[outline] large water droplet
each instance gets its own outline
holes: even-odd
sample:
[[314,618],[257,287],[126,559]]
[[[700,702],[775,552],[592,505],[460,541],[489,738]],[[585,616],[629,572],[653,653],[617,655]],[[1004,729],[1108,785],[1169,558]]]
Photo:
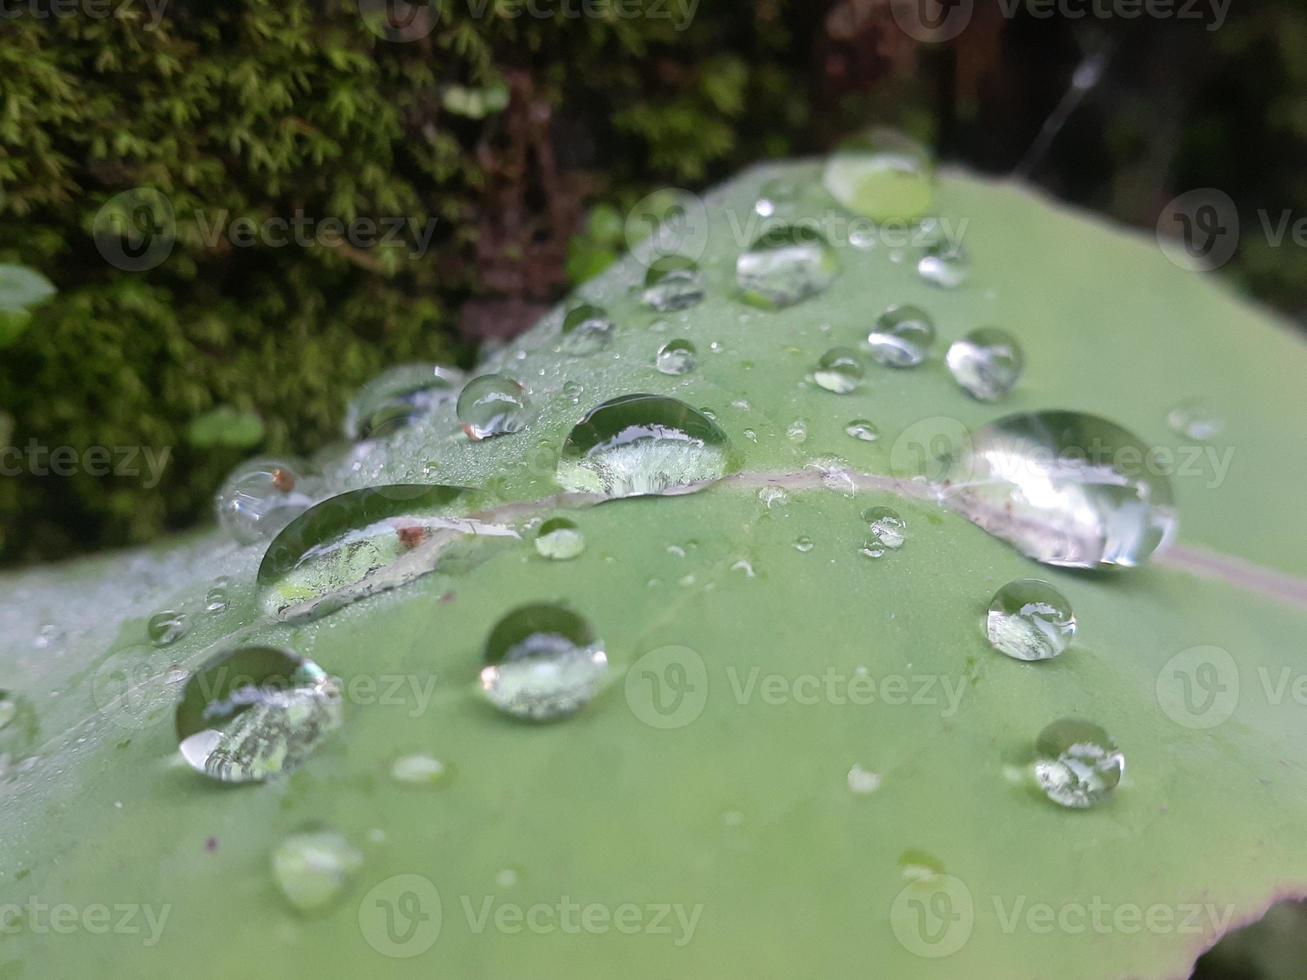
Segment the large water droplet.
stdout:
[[439,567],[448,570],[473,562],[494,539],[516,539],[516,533],[508,527],[460,516],[475,506],[477,496],[462,488],[426,484],[376,487],[347,492],[316,505],[291,524],[271,543],[260,566],[257,579],[265,610],[285,620],[327,613],[364,596],[401,585]]
[[736,268],[737,281],[747,302],[767,309],[777,309],[789,306],[826,289],[834,280],[840,269],[835,251],[820,233],[807,226],[779,225],[766,231],[737,259]]
[[1068,410],[1009,415],[976,431],[948,460],[941,500],[990,533],[1009,542],[1030,557],[1048,564],[1073,567],[1119,566],[1132,567],[1142,563],[1174,534],[1177,524],[1170,483],[1153,451],[1124,429],[1102,418]]
[[1018,382],[1024,363],[1021,347],[1012,335],[1000,328],[987,327],[974,330],[950,346],[946,356],[946,363],[955,381],[972,396],[981,401],[997,401],[1007,396]]
[[828,350],[821,356],[813,376],[818,385],[828,391],[838,394],[846,394],[856,390],[864,375],[864,368],[856,351],[846,347],[836,347]]
[[202,664],[187,680],[176,714],[176,729],[182,756],[192,768],[218,781],[232,782],[260,781],[292,770],[304,762],[343,721],[339,692],[329,676],[313,661],[274,647],[251,646],[220,653]]
[[238,465],[228,477],[218,492],[215,502],[218,521],[225,531],[241,544],[252,544],[272,537],[294,518],[312,505],[317,488],[316,474],[301,460],[282,458],[258,458]]
[[920,279],[932,285],[946,289],[954,289],[964,284],[970,276],[970,259],[961,244],[945,240],[928,246],[918,262],[917,268]]
[[825,187],[839,203],[850,210],[879,222],[911,220],[921,216],[930,206],[932,198],[932,174],[929,156],[921,146],[898,132],[883,128],[876,128],[841,145],[828,159],[823,177]]
[[602,686],[608,669],[607,656],[585,619],[561,605],[543,603],[518,607],[502,618],[495,626],[486,642],[480,686],[492,704],[508,714],[535,721],[551,721],[573,714],[590,701]]
[[602,494],[608,497],[678,494],[700,489],[702,484],[720,479],[730,469],[729,441],[720,428],[701,413],[676,399],[650,394],[634,394],[613,399],[594,408],[573,428],[563,447],[557,471],[558,483],[568,490]]
[[292,907],[301,912],[313,912],[327,907],[342,893],[352,877],[363,865],[363,855],[338,832],[322,830],[292,834],[281,842],[272,854],[272,871],[279,888]]
[[1119,783],[1124,771],[1124,756],[1110,737],[1101,727],[1091,722],[1077,719],[1062,719],[1047,726],[1036,739],[1035,777],[1044,793],[1056,803],[1069,808],[1086,808],[1101,802]]
[[695,366],[696,349],[690,341],[682,339],[674,339],[669,341],[660,348],[656,357],[656,367],[662,374],[677,376],[686,374],[693,370]]
[[1209,405],[1201,399],[1191,399],[1177,405],[1168,412],[1168,425],[1178,434],[1190,439],[1205,441],[1215,438],[1224,430],[1224,419]]
[[704,296],[703,279],[697,263],[693,259],[679,255],[665,255],[653,261],[647,269],[642,297],[644,305],[659,312],[671,312],[687,308],[700,302]]
[[604,349],[610,342],[615,326],[605,310],[592,304],[581,304],[569,310],[562,323],[563,349],[574,356],[583,356]]
[[914,367],[923,361],[935,337],[934,322],[925,311],[913,305],[904,304],[890,307],[879,316],[867,339],[871,355],[877,362],[890,367],[901,368]]
[[577,557],[584,552],[585,546],[584,536],[575,523],[566,518],[558,517],[544,521],[538,530],[535,540],[535,547],[538,553],[547,558],[555,560],[569,560]]
[[486,374],[474,378],[465,385],[457,401],[457,414],[464,431],[471,440],[478,441],[519,431],[525,426],[529,412],[529,400],[522,385],[512,378],[502,374]]
[[1077,623],[1070,602],[1048,583],[1034,579],[1021,579],[1006,584],[997,592],[990,603],[985,624],[986,637],[994,648],[1012,658],[1024,661],[1046,660],[1058,656],[1066,650],[1075,635]]
[[426,415],[437,405],[452,399],[463,380],[462,372],[433,364],[415,363],[396,366],[384,372],[362,387],[351,400],[347,408],[344,426],[345,436],[352,440],[383,437]]

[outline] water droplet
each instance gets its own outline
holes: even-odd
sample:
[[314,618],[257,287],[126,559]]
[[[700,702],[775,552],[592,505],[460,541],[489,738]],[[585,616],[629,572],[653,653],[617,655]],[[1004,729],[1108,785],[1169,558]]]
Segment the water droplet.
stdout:
[[292,834],[280,843],[271,856],[273,875],[279,888],[292,907],[301,912],[313,912],[326,908],[342,893],[352,877],[363,866],[363,855],[340,834],[332,831],[312,831]]
[[569,716],[587,704],[602,687],[608,668],[607,656],[584,619],[564,606],[543,603],[518,607],[503,617],[492,630],[486,642],[480,686],[494,706],[509,714],[534,721],[550,721]]
[[568,560],[578,557],[585,550],[585,538],[575,523],[566,518],[557,517],[545,521],[540,527],[534,542],[537,552],[547,558],[557,560]]
[[1046,564],[1071,567],[1138,566],[1173,536],[1177,523],[1170,483],[1153,452],[1128,431],[1099,417],[1067,410],[1009,415],[976,431],[948,460],[945,483],[940,489],[940,500],[992,534],[1007,541],[1027,555]]
[[856,390],[864,375],[863,365],[856,351],[846,347],[835,347],[826,351],[820,358],[813,378],[821,388],[836,394],[846,394]]
[[927,247],[917,266],[918,274],[925,282],[944,289],[954,289],[964,284],[970,276],[970,260],[960,243],[941,241]]
[[147,625],[147,634],[152,643],[157,647],[167,646],[175,642],[186,634],[189,629],[189,621],[185,614],[176,610],[164,610],[151,617]]
[[781,487],[773,485],[767,485],[760,488],[758,492],[758,498],[769,510],[787,505],[789,498],[787,492]]
[[205,603],[205,612],[212,615],[217,615],[226,611],[229,607],[230,602],[229,593],[229,580],[224,576],[217,579],[206,594]]
[[315,662],[275,647],[249,646],[220,653],[206,661],[188,679],[175,715],[181,756],[197,771],[222,782],[257,782],[291,770],[303,763],[330,733],[341,726],[342,716],[339,691],[327,675]]
[[1101,727],[1091,722],[1077,719],[1062,719],[1047,726],[1037,737],[1034,771],[1037,782],[1048,798],[1065,807],[1086,808],[1101,802],[1119,783],[1124,771],[1124,756],[1110,737]]
[[946,363],[955,381],[974,398],[984,401],[997,401],[1007,396],[1017,383],[1023,368],[1023,352],[1017,340],[1010,333],[998,328],[986,327],[974,330],[950,346],[946,355]]
[[447,776],[447,766],[439,760],[427,754],[415,753],[395,758],[390,769],[391,777],[398,782],[411,785],[428,786],[441,782]]
[[754,205],[754,211],[759,217],[769,218],[775,216],[783,206],[793,203],[800,194],[801,186],[794,180],[788,177],[778,177],[767,180],[760,189],[759,196]]
[[945,874],[945,867],[942,861],[927,852],[913,849],[908,849],[901,854],[898,861],[901,875],[905,880],[912,881],[926,880],[941,875]]
[[1168,412],[1168,422],[1173,431],[1187,438],[1205,442],[1220,435],[1225,426],[1224,419],[1210,406],[1197,398],[1180,403]]
[[286,458],[259,458],[242,463],[233,470],[218,492],[215,502],[218,521],[225,531],[240,544],[252,544],[272,537],[294,518],[312,505],[317,488],[316,476],[303,461]]
[[867,339],[871,355],[878,363],[895,368],[908,368],[921,364],[936,336],[933,321],[925,311],[913,305],[904,304],[890,307],[879,316]]
[[746,302],[768,309],[778,309],[787,307],[824,290],[833,282],[840,268],[835,251],[820,233],[807,226],[779,225],[766,231],[737,259],[736,268],[737,281]]
[[802,553],[808,553],[813,549],[814,543],[812,539],[805,535],[797,538],[794,543],[795,549]]
[[415,363],[397,366],[384,372],[362,387],[351,400],[347,408],[344,426],[345,437],[354,440],[383,437],[426,415],[438,404],[452,399],[463,380],[463,372],[433,364]]
[[932,199],[932,169],[928,154],[920,145],[894,130],[878,127],[865,134],[846,141],[828,158],[823,175],[824,186],[839,203],[850,210],[879,222],[912,220],[920,216],[930,207]]
[[880,786],[882,780],[880,774],[864,769],[860,764],[854,764],[847,773],[847,784],[850,791],[859,795],[867,795],[876,791]]
[[661,373],[675,376],[687,374],[695,368],[695,359],[696,349],[690,341],[682,339],[670,340],[660,348],[656,357],[656,367]]
[[520,431],[525,426],[529,412],[529,400],[522,385],[504,374],[487,374],[474,378],[465,385],[457,401],[457,414],[464,431],[472,441],[479,441]]
[[671,312],[697,305],[704,297],[705,293],[702,276],[697,263],[693,259],[679,255],[665,255],[653,261],[647,269],[642,297],[644,305],[659,312]]
[[747,559],[739,559],[731,567],[731,571],[735,571],[743,573],[746,578],[754,578],[756,574],[752,564]]
[[879,437],[878,428],[868,419],[853,419],[846,425],[845,432],[851,437],[866,442],[875,442]]
[[863,521],[867,524],[871,537],[864,546],[863,553],[871,557],[881,557],[886,549],[897,550],[902,546],[906,538],[906,524],[896,511],[887,507],[880,506],[867,509],[862,516]]
[[725,475],[731,467],[728,439],[719,427],[699,412],[676,399],[650,394],[634,394],[615,398],[594,408],[573,428],[563,447],[556,476],[560,485],[571,491],[603,494],[608,497],[689,493]]
[[562,387],[562,394],[574,404],[578,403],[581,396],[584,390],[582,385],[573,381],[566,381]]
[[265,611],[286,620],[324,614],[365,596],[396,587],[440,567],[446,569],[466,566],[487,555],[492,544],[518,538],[512,528],[459,516],[477,507],[478,496],[463,488],[420,484],[373,487],[337,495],[313,507],[293,522],[271,543],[258,571],[257,581]]
[[564,351],[575,356],[582,356],[597,352],[607,347],[611,339],[615,326],[605,310],[592,304],[580,304],[569,311],[564,318],[561,328]]
[[801,419],[795,419],[787,428],[786,434],[788,439],[795,444],[801,444],[807,441],[808,431],[807,423]]
[[33,646],[40,650],[56,650],[61,648],[66,637],[64,631],[55,624],[47,623],[40,627],[33,641]]
[[989,606],[985,626],[987,638],[994,648],[1015,659],[1029,661],[1050,659],[1064,653],[1076,633],[1076,621],[1070,603],[1048,583],[1034,579],[1023,579],[1008,583],[995,594]]

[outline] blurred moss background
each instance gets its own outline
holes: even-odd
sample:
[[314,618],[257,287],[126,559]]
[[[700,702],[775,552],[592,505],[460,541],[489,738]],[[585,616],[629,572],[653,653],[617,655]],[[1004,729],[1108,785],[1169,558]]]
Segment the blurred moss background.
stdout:
[[[1060,197],[1149,228],[1171,196],[1193,187],[1216,186],[1233,196],[1244,219],[1244,244],[1225,274],[1294,317],[1307,310],[1307,249],[1271,246],[1257,231],[1257,209],[1278,213],[1307,200],[1301,163],[1307,138],[1307,9],[1287,0],[1233,8],[1217,30],[1210,5],[1199,19],[1070,19],[979,1],[969,27],[947,45],[920,45],[896,26],[890,0],[625,0],[621,3],[449,0],[415,8],[393,0],[405,23],[386,26],[366,1],[175,0],[109,0],[107,16],[39,16],[34,5],[7,6],[0,49],[0,261],[36,268],[59,288],[17,337],[0,338],[0,445],[170,447],[171,459],[157,487],[126,476],[0,476],[0,563],[34,562],[142,540],[205,518],[213,490],[230,467],[253,452],[308,452],[336,438],[348,394],[386,365],[416,358],[468,364],[479,341],[523,330],[571,284],[595,273],[622,250],[625,209],[657,186],[703,187],[761,158],[820,152],[871,121],[898,125],[937,147],[941,157],[1000,174],[1024,158],[1087,52],[1111,52],[1111,62],[1029,177]],[[170,205],[177,238],[167,259],[141,272],[115,268],[96,245],[97,215],[137,187],[159,190]],[[427,249],[320,242],[243,247],[212,229],[299,215],[313,221],[399,218],[435,232]]]

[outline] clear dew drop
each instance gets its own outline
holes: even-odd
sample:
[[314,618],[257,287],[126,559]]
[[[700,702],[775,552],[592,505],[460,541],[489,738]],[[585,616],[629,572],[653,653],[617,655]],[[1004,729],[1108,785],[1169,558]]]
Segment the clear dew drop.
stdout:
[[152,616],[147,623],[147,634],[151,642],[157,647],[162,647],[170,645],[183,637],[189,630],[189,620],[183,612],[176,610],[164,610]]
[[813,550],[814,544],[813,540],[808,536],[804,535],[797,538],[794,543],[794,548],[801,553],[807,553]]
[[1175,534],[1177,520],[1167,470],[1149,447],[1123,428],[1096,416],[1066,410],[1008,415],[974,432],[947,456],[944,482],[938,489],[941,502],[1034,559],[1051,565],[1086,568],[1105,566],[1133,567],[1143,563]]
[[1170,428],[1183,437],[1199,441],[1208,441],[1218,436],[1224,431],[1225,425],[1224,419],[1210,405],[1199,399],[1191,399],[1180,403],[1170,410],[1167,417]]
[[918,218],[930,207],[933,195],[933,179],[931,162],[924,148],[902,134],[888,128],[875,128],[865,134],[846,141],[828,158],[823,175],[824,186],[841,205],[876,222],[903,221]]
[[695,357],[696,349],[690,341],[683,339],[674,339],[669,341],[658,350],[655,361],[657,370],[664,374],[674,376],[684,375],[694,370],[696,363]]
[[830,286],[839,272],[839,264],[835,251],[819,232],[806,226],[780,225],[764,231],[736,261],[737,282],[747,303],[767,309],[782,309],[821,292]]
[[396,366],[384,372],[362,387],[349,402],[344,423],[344,435],[351,440],[370,439],[384,437],[427,415],[438,405],[452,400],[463,381],[463,374],[459,370],[426,363],[416,363]]
[[319,911],[332,905],[363,865],[363,856],[342,834],[332,831],[318,830],[292,834],[284,839],[274,851],[271,860],[273,877],[286,900],[297,911],[307,913]]
[[859,418],[850,421],[845,427],[846,434],[855,439],[865,442],[876,442],[879,437],[879,431],[874,423],[866,419]]
[[223,576],[216,579],[206,594],[204,606],[205,612],[211,615],[218,615],[227,611],[230,605],[229,580]]
[[414,753],[398,757],[391,763],[390,774],[392,779],[403,784],[417,786],[430,786],[442,782],[448,776],[448,767],[442,762],[429,754],[421,753]]
[[610,498],[649,495],[669,495],[691,492],[723,477],[732,467],[729,441],[720,428],[703,414],[676,399],[650,394],[634,394],[615,398],[594,408],[573,428],[564,445],[558,463],[557,482],[573,492],[597,493]]
[[871,355],[879,364],[896,368],[908,368],[918,366],[924,359],[935,338],[935,328],[932,318],[921,308],[908,304],[890,306],[878,318],[867,339]]
[[502,618],[492,630],[486,642],[479,686],[493,706],[510,715],[533,721],[551,721],[570,716],[587,704],[602,689],[608,670],[608,660],[601,643],[596,640],[588,623],[581,616],[562,605],[543,603],[517,607]]
[[573,356],[585,356],[605,349],[611,341],[615,326],[605,309],[592,304],[585,303],[576,306],[569,310],[563,320],[561,327],[563,351]]
[[1062,594],[1046,582],[1034,579],[1022,579],[1005,584],[994,596],[989,606],[985,622],[985,633],[990,644],[1001,653],[1021,661],[1047,660],[1063,654],[1075,636],[1077,625],[1071,605]]
[[1024,363],[1023,352],[1018,342],[1011,334],[999,328],[983,327],[972,331],[949,346],[946,356],[946,363],[953,378],[965,391],[978,400],[992,402],[1005,398],[1015,386],[1021,374]]
[[457,400],[457,416],[469,440],[478,441],[519,432],[526,424],[529,412],[529,400],[524,388],[518,381],[503,374],[486,374],[474,378],[465,385]]
[[767,180],[761,187],[754,206],[754,211],[759,217],[768,218],[774,217],[785,207],[791,204],[799,198],[802,188],[799,183],[788,177],[778,177]]
[[302,460],[286,458],[259,458],[239,464],[228,477],[218,492],[215,501],[216,514],[221,527],[240,544],[253,544],[273,537],[294,518],[312,505],[319,490],[317,474]]
[[758,490],[758,498],[768,510],[783,507],[789,503],[789,495],[782,487],[774,485],[765,485]]
[[200,666],[187,680],[176,713],[176,729],[181,755],[192,768],[215,780],[234,783],[260,781],[289,772],[301,765],[342,722],[341,697],[333,680],[314,662],[276,647],[248,646],[219,653]]
[[651,262],[646,272],[642,301],[645,306],[658,312],[672,312],[695,306],[704,299],[705,291],[702,274],[697,263],[691,258],[680,255],[665,255]]
[[960,243],[941,241],[928,246],[918,261],[917,268],[918,274],[922,280],[934,286],[945,289],[955,289],[966,283],[970,276],[970,258]]
[[864,554],[869,550],[878,552],[871,557],[880,557],[885,550],[899,550],[906,540],[906,523],[894,509],[882,506],[868,508],[861,516],[868,529],[870,536],[864,548]]
[[808,439],[808,427],[806,421],[802,419],[797,419],[789,424],[786,431],[786,435],[790,442],[797,444],[803,444]]
[[1125,766],[1124,756],[1109,735],[1095,723],[1078,719],[1062,719],[1047,726],[1036,739],[1034,773],[1038,784],[1048,798],[1059,805],[1070,808],[1087,808],[1102,802],[1120,782]]
[[857,389],[864,376],[864,368],[857,352],[847,347],[835,347],[826,351],[819,360],[813,378],[819,386],[828,391],[838,394],[848,394]]
[[569,519],[562,517],[555,517],[542,523],[537,532],[534,543],[537,552],[543,557],[554,560],[568,560],[576,558],[585,551],[585,538],[575,523]]

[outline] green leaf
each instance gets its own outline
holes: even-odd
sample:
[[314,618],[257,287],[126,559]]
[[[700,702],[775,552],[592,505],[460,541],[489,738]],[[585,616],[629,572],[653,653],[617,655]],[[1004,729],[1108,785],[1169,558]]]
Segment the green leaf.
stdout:
[[54,285],[44,276],[35,270],[23,266],[8,264],[0,264],[0,311],[8,312],[26,310],[47,300],[56,292]]
[[[559,355],[562,308],[486,364],[527,384],[536,413],[526,430],[474,444],[457,439],[452,406],[378,460],[377,482],[403,482],[417,460],[443,483],[491,489],[504,500],[478,516],[518,524],[567,512],[589,543],[572,561],[549,561],[525,540],[454,570],[436,571],[306,624],[263,619],[254,582],[263,548],[236,549],[214,535],[9,578],[0,592],[4,686],[39,707],[40,735],[0,749],[17,761],[0,798],[6,848],[0,902],[23,906],[0,948],[10,971],[46,976],[183,974],[328,976],[821,977],[1179,977],[1220,932],[1262,912],[1275,897],[1307,891],[1307,751],[1300,702],[1307,592],[1299,487],[1307,483],[1300,400],[1307,356],[1297,336],[1207,278],[1170,265],[1151,237],[1116,230],[1013,186],[952,174],[935,188],[934,209],[963,233],[973,266],[969,284],[941,292],[916,276],[917,244],[883,228],[869,248],[846,245],[817,167],[801,164],[754,169],[709,196],[703,303],[661,315],[639,305],[644,266],[629,256],[571,298],[603,306],[617,326],[608,349],[577,358]],[[898,456],[943,421],[973,430],[1004,413],[1058,408],[1099,413],[1173,454],[1180,540],[1147,567],[1111,576],[1038,566],[899,477]],[[212,785],[179,763],[169,716],[182,672],[234,642],[287,645],[341,678],[346,722],[334,740],[287,780],[235,789]],[[700,493],[602,503],[557,494],[553,468],[570,429],[594,405],[635,391],[669,395],[711,413],[739,456],[739,470]],[[546,726],[510,722],[476,694],[486,635],[511,607],[560,599],[591,623],[611,661],[612,685],[576,716]],[[807,189],[786,207],[814,219],[836,247],[841,271],[826,291],[775,313],[741,305],[733,279],[734,256],[760,233],[753,205],[763,184],[782,177]],[[1093,719],[1127,756],[1126,779],[1100,807],[1066,811],[1033,790],[1022,770],[1039,730],[1063,716]],[[1081,628],[1071,650],[1047,663],[1018,663],[989,648],[979,626],[993,592],[1022,576],[1048,580],[1072,602]],[[882,309],[897,302],[928,309],[940,336],[926,365],[905,371],[870,365],[858,390],[837,396],[805,380],[828,347],[857,345]],[[336,904],[307,919],[277,893],[269,858],[281,840],[309,824],[326,825],[364,853],[363,867]],[[981,324],[1005,327],[1025,346],[1026,375],[1001,407],[967,398],[941,364],[944,346]],[[33,902],[135,906],[138,931],[52,933]],[[1194,396],[1210,399],[1227,423],[1211,444],[1194,444],[1169,430],[1168,409]],[[906,543],[875,561],[860,555],[870,506],[893,506],[907,523]],[[144,648],[146,618],[165,607],[191,610],[191,632],[166,650]],[[448,767],[439,784],[421,789],[389,777],[393,760],[425,752]],[[695,343],[697,369],[671,377],[654,369],[656,350],[677,336]],[[216,575],[231,578],[231,607],[219,616],[199,611]],[[51,620],[66,633],[59,656],[34,656],[32,638]],[[859,416],[876,423],[878,442],[850,438],[845,426]]]
[[231,406],[221,405],[192,420],[187,429],[187,442],[198,448],[223,447],[245,449],[254,447],[261,443],[265,435],[265,425],[257,413],[239,410]]

